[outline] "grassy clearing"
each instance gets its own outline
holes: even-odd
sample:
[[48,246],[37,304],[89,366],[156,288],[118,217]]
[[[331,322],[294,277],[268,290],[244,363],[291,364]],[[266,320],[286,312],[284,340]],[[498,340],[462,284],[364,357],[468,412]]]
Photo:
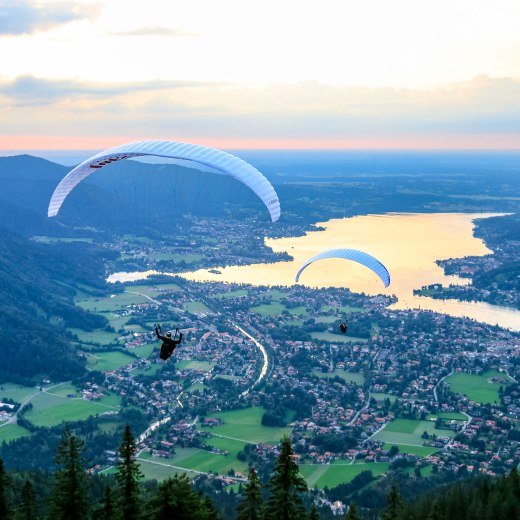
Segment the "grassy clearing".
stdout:
[[347,343],[351,342],[360,343],[365,343],[369,341],[364,338],[360,338],[343,335],[331,333],[332,332],[323,332],[311,332],[311,338],[321,341],[340,343]]
[[149,303],[149,300],[145,296],[128,292],[123,292],[104,297],[91,297],[84,299],[77,299],[76,304],[83,308],[92,312],[111,312],[125,308],[131,305],[135,305],[145,303]]
[[8,424],[0,427],[0,444],[4,442],[9,442],[18,438],[31,435],[31,432],[25,428],[16,424]]
[[250,308],[249,311],[258,314],[262,316],[270,316],[281,315],[284,310],[286,309],[285,305],[278,302],[272,302],[268,304],[263,304]]
[[[433,454],[438,451],[438,449],[426,446],[414,446],[399,444],[398,446],[400,453],[413,454],[419,457],[425,457]],[[386,442],[382,449],[388,450],[394,445]]]
[[327,372],[325,373],[318,370],[313,370],[313,374],[321,378],[328,378],[339,377],[346,382],[352,382],[361,385],[365,383],[365,378],[363,374],[354,372],[348,372],[342,369],[336,369],[332,372]]
[[131,374],[135,376],[142,375],[149,377],[154,376],[163,368],[163,364],[161,363],[153,363],[144,369],[139,368],[132,371],[131,370]]
[[163,468],[169,467],[170,471],[185,472],[195,471],[225,474],[231,469],[244,473],[247,469],[247,464],[236,459],[236,453],[241,450],[235,450],[234,454],[224,455],[208,452],[210,451],[194,448],[176,448],[176,453],[169,459],[152,456],[147,452],[142,452],[139,458],[141,463],[145,461],[156,464]]
[[134,347],[128,350],[140,357],[146,359],[148,359],[154,350],[156,345],[152,344],[148,344],[146,345],[141,346],[137,347]]
[[187,312],[194,314],[208,313],[212,311],[203,303],[199,301],[193,301],[191,302],[187,302],[185,306]]
[[505,386],[498,383],[493,383],[488,380],[494,377],[509,380],[508,375],[492,370],[481,375],[462,373],[456,373],[446,378],[445,382],[448,383],[452,392],[461,394],[466,396],[472,401],[484,404],[499,402],[499,391],[500,386]]
[[430,436],[435,435],[443,437],[451,437],[455,436],[455,432],[451,430],[439,429],[435,429],[435,422],[423,420],[401,419],[395,419],[386,425],[384,429],[377,434],[373,439],[383,441],[390,444],[413,446],[423,446],[425,440],[420,436],[426,431]]
[[58,385],[47,388],[48,393],[56,395],[63,397],[70,395],[78,396],[78,392],[75,386],[69,383],[63,383]]
[[320,488],[336,486],[341,483],[347,483],[362,472],[370,470],[376,477],[389,470],[390,464],[385,462],[350,464],[345,462],[339,463],[329,464],[304,464],[300,465],[300,472],[304,477],[310,487],[316,487]]
[[181,470],[173,467],[167,464],[168,459],[161,459],[161,462],[140,460],[139,462],[141,471],[143,475],[143,480],[153,480],[162,481],[174,476],[175,475],[180,475],[185,474],[190,478],[194,478],[197,474],[188,470]]
[[68,329],[71,333],[76,335],[81,343],[89,343],[106,346],[107,345],[120,343],[118,340],[119,334],[116,332],[108,332],[101,329],[97,329],[93,331],[85,331],[81,329],[73,328]]
[[251,407],[245,409],[222,412],[211,416],[220,418],[224,421],[222,425],[209,428],[201,427],[205,430],[215,435],[219,435],[233,439],[237,439],[244,442],[253,443],[278,444],[281,438],[286,434],[290,434],[290,428],[263,426],[261,423],[262,416],[265,411],[263,407]]
[[391,403],[395,402],[397,398],[398,397],[392,394],[375,392],[371,392],[370,396],[376,400],[377,401],[384,401],[385,399],[389,399]]
[[433,420],[437,419],[437,418],[446,420],[467,421],[467,416],[460,412],[441,412],[437,414],[428,414],[427,418],[428,420],[433,419]]
[[87,353],[87,368],[99,371],[110,371],[128,365],[133,359],[133,358],[119,351],[110,351],[106,352]]
[[179,370],[197,370],[207,372],[211,370],[216,364],[205,361],[191,360],[181,360],[177,362],[176,367]]
[[87,419],[89,416],[104,412],[110,409],[96,402],[79,399],[70,399],[59,396],[46,393],[39,393],[31,402],[33,407],[24,414],[25,418],[37,426],[41,426],[48,427],[55,426],[65,421],[74,421]]
[[37,394],[40,390],[36,387],[26,387],[14,384],[8,383],[3,383],[0,387],[0,400],[3,398],[9,398],[20,404],[26,400]]

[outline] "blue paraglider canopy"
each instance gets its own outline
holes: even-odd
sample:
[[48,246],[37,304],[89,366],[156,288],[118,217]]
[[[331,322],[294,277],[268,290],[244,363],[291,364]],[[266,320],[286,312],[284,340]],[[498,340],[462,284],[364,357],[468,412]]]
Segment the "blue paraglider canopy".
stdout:
[[382,281],[385,287],[388,287],[390,283],[390,274],[384,265],[374,257],[367,253],[354,249],[348,249],[341,248],[324,251],[306,260],[297,272],[295,281],[298,282],[301,274],[307,267],[316,261],[326,259],[338,258],[355,261],[371,269]]

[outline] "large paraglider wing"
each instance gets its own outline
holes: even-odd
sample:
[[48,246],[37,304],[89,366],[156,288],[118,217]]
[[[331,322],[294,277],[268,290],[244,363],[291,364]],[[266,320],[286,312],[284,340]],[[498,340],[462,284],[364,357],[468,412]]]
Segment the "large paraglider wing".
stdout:
[[57,215],[64,201],[68,195],[82,180],[101,169],[105,166],[122,160],[149,156],[192,162],[210,168],[222,174],[231,176],[251,189],[262,201],[269,211],[273,222],[278,221],[280,214],[280,205],[278,197],[272,185],[258,170],[248,163],[235,156],[220,150],[198,145],[168,141],[142,141],[134,142],[111,148],[91,157],[76,167],[64,177],[54,191],[48,209],[48,216],[52,217]]
[[382,281],[385,287],[388,287],[390,283],[390,275],[385,266],[374,257],[361,251],[353,249],[332,249],[320,253],[305,261],[296,274],[296,282],[298,282],[301,274],[309,265],[318,260],[334,258],[340,258],[355,261],[371,269]]

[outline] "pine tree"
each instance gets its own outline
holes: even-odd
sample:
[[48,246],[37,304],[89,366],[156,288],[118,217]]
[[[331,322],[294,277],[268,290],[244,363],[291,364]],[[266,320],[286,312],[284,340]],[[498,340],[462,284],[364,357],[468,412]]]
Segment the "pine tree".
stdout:
[[7,494],[8,486],[8,477],[4,469],[3,462],[0,458],[0,519],[10,519],[11,515]]
[[87,476],[83,466],[82,452],[84,443],[77,437],[72,434],[66,426],[57,449],[55,460],[59,468],[54,475],[54,488],[50,505],[50,517],[54,520],[75,520],[79,518],[84,519],[89,517],[89,504],[87,494]]
[[193,489],[188,479],[185,475],[179,476],[175,475],[160,484],[157,494],[152,500],[150,504],[150,518],[154,520],[210,520],[217,517],[216,513],[213,508],[211,501],[206,501],[197,494]]
[[20,500],[17,515],[17,520],[36,520],[38,515],[37,501],[37,497],[33,486],[30,480],[27,479],[21,491]]
[[137,446],[129,425],[127,425],[122,436],[122,441],[118,452],[119,456],[117,466],[116,481],[118,485],[119,495],[119,511],[123,520],[137,520],[140,515],[141,504],[140,495],[140,486],[139,481],[143,476],[140,471],[140,467],[136,460],[137,454]]
[[263,509],[262,486],[257,473],[253,466],[251,467],[248,476],[248,480],[243,489],[243,497],[237,508],[237,520],[260,520],[263,516]]
[[383,511],[381,515],[381,520],[394,520],[398,519],[399,514],[403,508],[402,500],[397,488],[395,484],[393,484],[390,492],[387,498],[387,507]]
[[115,517],[115,508],[114,503],[113,492],[110,486],[106,485],[101,503],[96,513],[96,520],[113,520]]
[[355,503],[351,502],[349,506],[348,510],[345,516],[345,520],[359,520],[359,517],[357,513],[357,509]]
[[308,517],[309,519],[310,520],[320,520],[320,516],[317,509],[315,504],[313,504],[310,512]]
[[266,517],[269,520],[290,520],[305,517],[305,513],[300,495],[308,489],[304,478],[300,475],[298,466],[293,459],[293,452],[289,437],[285,436],[282,440],[280,454],[275,465],[274,472],[269,482],[270,495],[267,506]]
[[428,515],[427,520],[441,520],[443,517],[440,505],[438,501],[434,501],[432,505],[431,511],[430,511]]

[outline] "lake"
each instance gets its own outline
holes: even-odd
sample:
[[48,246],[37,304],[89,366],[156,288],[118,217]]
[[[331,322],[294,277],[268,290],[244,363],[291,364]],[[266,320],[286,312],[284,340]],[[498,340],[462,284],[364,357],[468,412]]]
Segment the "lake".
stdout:
[[[465,285],[469,283],[469,279],[445,275],[442,268],[436,264],[436,260],[469,256],[479,256],[491,253],[482,240],[473,236],[474,219],[493,216],[497,214],[426,213],[422,214],[395,213],[391,214],[359,216],[316,223],[325,230],[308,232],[304,236],[278,239],[266,239],[266,244],[276,252],[287,252],[293,257],[293,261],[242,266],[217,267],[221,274],[211,273],[208,268],[182,274],[186,279],[198,281],[215,281],[261,285],[292,285],[299,266],[308,258],[323,250],[341,247],[359,249],[375,256],[387,267],[391,275],[391,285],[385,289],[377,276],[366,268],[356,263],[342,260],[324,260],[307,268],[302,275],[299,283],[312,287],[344,287],[371,295],[381,294],[394,295],[399,299],[391,308],[430,310],[460,317],[466,316],[490,324],[497,324],[510,329],[520,330],[520,311],[479,302],[463,302],[456,300],[436,300],[428,297],[414,296],[413,290],[435,283]],[[115,273],[108,281],[128,281],[142,279],[156,272],[149,271],[140,273]]]

